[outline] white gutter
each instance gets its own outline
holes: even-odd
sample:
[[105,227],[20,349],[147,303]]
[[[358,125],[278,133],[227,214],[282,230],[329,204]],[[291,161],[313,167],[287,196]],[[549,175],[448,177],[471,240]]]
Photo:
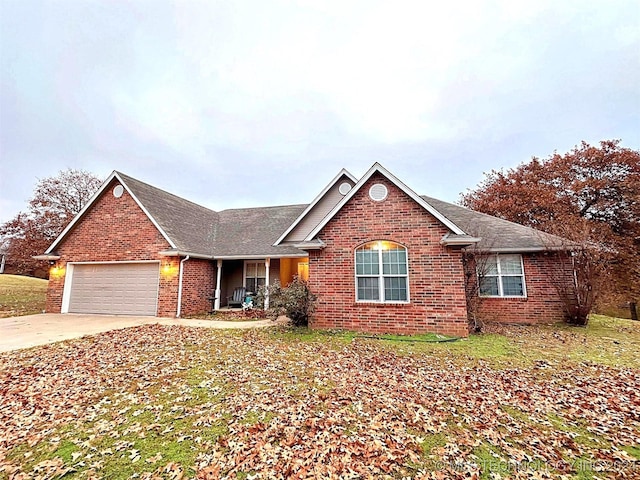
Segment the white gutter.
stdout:
[[226,260],[262,260],[266,258],[276,259],[283,258],[298,258],[307,256],[306,252],[302,251],[298,254],[281,254],[275,255],[271,254],[253,255],[227,255],[215,256],[215,259]]
[[168,250],[160,251],[158,255],[169,257],[174,257],[179,256],[177,257],[185,256],[193,258],[212,260],[215,258],[211,255],[200,254],[196,253],[178,250],[172,250]]
[[176,317],[180,319],[181,313],[182,296],[183,278],[183,270],[184,262],[186,262],[190,257],[188,254],[184,259],[180,261],[179,274],[178,302]]

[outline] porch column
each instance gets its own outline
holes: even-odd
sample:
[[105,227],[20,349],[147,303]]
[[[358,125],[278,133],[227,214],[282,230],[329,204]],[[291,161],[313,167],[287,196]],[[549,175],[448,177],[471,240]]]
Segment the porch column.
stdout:
[[222,260],[218,258],[217,263],[217,274],[214,305],[214,310],[220,310],[221,281],[222,265]]
[[264,303],[264,307],[266,311],[269,307],[269,296],[268,292],[269,282],[270,259],[270,258],[266,258],[265,261],[265,274],[266,278],[265,281],[266,293]]

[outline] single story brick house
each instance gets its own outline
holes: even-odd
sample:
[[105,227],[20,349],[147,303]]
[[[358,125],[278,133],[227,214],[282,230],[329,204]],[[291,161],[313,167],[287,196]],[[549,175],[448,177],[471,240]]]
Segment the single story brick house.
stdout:
[[372,332],[416,333],[431,332],[467,336],[469,331],[465,285],[478,279],[468,271],[468,252],[484,252],[488,266],[481,279],[479,293],[482,298],[479,311],[482,319],[515,322],[551,322],[563,319],[563,307],[545,271],[554,256],[548,255],[549,245],[561,245],[562,239],[513,223],[416,193],[377,162],[359,180],[343,169],[310,204],[234,209],[216,212],[125,175],[115,170],[83,209],[41,257],[52,263],[47,298],[47,312],[125,314],[178,317],[223,308],[235,288],[243,286],[252,292],[277,280],[286,285],[297,275],[308,280],[311,289],[319,298],[318,308],[310,324],[314,328],[334,328]]

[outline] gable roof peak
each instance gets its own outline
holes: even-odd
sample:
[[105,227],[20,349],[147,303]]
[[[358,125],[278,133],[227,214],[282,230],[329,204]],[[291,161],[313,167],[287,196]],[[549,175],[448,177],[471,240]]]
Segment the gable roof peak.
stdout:
[[344,167],[340,171],[302,212],[298,217],[282,234],[273,245],[276,246],[280,245],[287,237],[303,220],[316,206],[336,184],[339,180],[345,177],[349,179],[353,184],[357,184],[357,179],[348,171]]
[[51,253],[100,197],[104,194],[106,190],[115,180],[119,182],[164,238],[172,249],[201,253],[209,252],[212,246],[218,214],[214,211],[178,196],[114,170],[103,183],[97,191],[51,245],[45,253]]
[[456,235],[465,235],[466,233],[457,225],[431,205],[378,162],[375,162],[354,186],[317,226],[306,236],[305,241],[311,241],[324,227],[364,185],[375,173],[379,173],[391,182],[397,187],[411,198],[418,204],[430,213],[448,228]]

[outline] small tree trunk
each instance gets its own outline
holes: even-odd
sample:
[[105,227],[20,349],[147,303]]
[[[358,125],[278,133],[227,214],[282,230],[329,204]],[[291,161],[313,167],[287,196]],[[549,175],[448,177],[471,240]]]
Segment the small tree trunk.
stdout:
[[631,315],[631,319],[635,321],[638,321],[638,315],[636,302],[630,300],[629,305]]

